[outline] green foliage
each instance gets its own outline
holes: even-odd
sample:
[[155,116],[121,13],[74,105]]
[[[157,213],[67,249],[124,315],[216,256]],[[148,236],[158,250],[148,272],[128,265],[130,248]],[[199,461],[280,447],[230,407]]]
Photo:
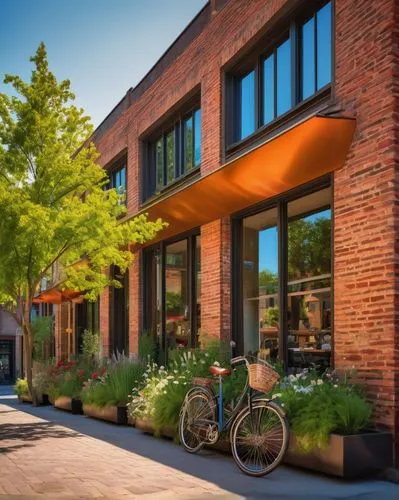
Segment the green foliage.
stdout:
[[366,401],[358,386],[353,385],[348,378],[340,379],[329,374],[323,377],[319,377],[316,372],[305,372],[296,376],[292,375],[283,379],[281,383],[274,388],[272,397],[277,398],[286,411],[291,427],[292,432],[296,438],[298,450],[307,453],[316,448],[323,448],[328,444],[330,433],[337,433],[345,435],[356,434],[370,427],[372,406]]
[[138,348],[139,358],[144,361],[154,361],[156,354],[156,346],[151,335],[149,331],[145,331],[139,336],[139,341]]
[[100,336],[98,332],[93,332],[87,328],[83,333],[82,340],[82,351],[83,357],[89,360],[92,359],[98,359],[100,354],[101,347]]
[[268,269],[263,269],[263,270],[259,272],[259,286],[263,288],[264,293],[275,293],[277,292],[278,282],[278,277],[276,273],[274,273]]
[[[127,210],[120,202],[120,194],[114,189],[104,189],[108,182],[107,172],[97,162],[99,154],[90,140],[93,129],[83,111],[73,104],[74,97],[68,79],[59,83],[49,68],[44,44],[40,44],[32,60],[34,67],[29,83],[16,76],[6,75],[4,82],[12,85],[14,94],[12,98],[0,92],[0,246],[0,297],[5,306],[19,321],[29,342],[24,343],[30,364],[33,342],[29,320],[33,297],[38,291],[41,279],[50,275],[54,268],[58,273],[51,277],[64,287],[82,291],[89,300],[95,300],[104,287],[121,285],[103,271],[113,265],[117,266],[124,272],[132,261],[131,245],[140,244],[153,239],[165,225],[161,220],[149,222],[145,213],[121,223],[120,218]],[[74,265],[84,256],[84,265]],[[31,369],[27,365],[29,382]]]
[[166,294],[166,311],[170,312],[173,311],[179,310],[181,306],[181,294],[177,292],[167,291]]
[[43,348],[46,342],[50,340],[52,332],[53,322],[52,317],[46,316],[37,316],[32,320],[31,324],[34,343],[34,349],[33,353],[34,359],[39,360],[44,358],[43,352]]
[[82,399],[84,403],[100,407],[111,406],[119,406],[126,405],[132,390],[134,386],[140,384],[142,380],[144,371],[144,365],[139,362],[134,362],[126,358],[110,366],[106,374],[101,377],[98,382],[90,385],[82,391]]
[[29,393],[28,383],[26,378],[18,378],[14,386],[14,389],[18,396],[26,395],[30,394]]
[[268,326],[273,327],[278,326],[279,322],[279,310],[278,306],[273,306],[275,307],[270,307],[265,310],[264,317],[264,322],[265,326]]

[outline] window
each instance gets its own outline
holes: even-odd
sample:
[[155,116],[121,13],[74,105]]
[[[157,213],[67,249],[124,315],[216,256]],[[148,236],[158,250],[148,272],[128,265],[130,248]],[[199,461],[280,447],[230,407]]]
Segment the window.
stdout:
[[108,190],[113,188],[117,191],[119,198],[119,204],[126,205],[127,200],[126,197],[127,190],[126,181],[126,165],[124,162],[123,165],[116,168],[111,167],[108,173],[109,177],[109,182],[107,186]]
[[301,96],[302,100],[306,99],[331,82],[331,3],[329,2],[314,14],[310,19],[303,23],[300,29],[300,43],[301,49],[300,58],[301,80]]
[[[249,61],[244,71],[245,61],[241,62],[241,69],[231,75],[227,80],[230,84],[234,96],[231,119],[227,120],[227,144],[230,146],[245,139],[261,128],[270,124],[287,113],[303,101],[311,97],[331,84],[332,70],[332,11],[331,2],[319,2],[317,11],[307,12],[306,20],[294,18],[285,33],[280,31],[281,35],[278,42],[268,49],[259,51],[251,56],[254,62]],[[231,101],[227,100],[229,109]]]
[[179,347],[195,347],[198,343],[197,335],[200,327],[201,297],[200,290],[201,274],[200,235],[194,234],[190,235],[177,241],[163,242],[155,248],[144,250],[144,308],[143,321],[145,329],[151,334],[153,341],[157,346],[160,362],[165,362],[165,358],[169,349]]
[[174,125],[165,130],[155,134],[155,140],[150,140],[144,142],[147,149],[147,164],[145,164],[143,197],[144,201],[153,195],[158,193],[178,180],[196,170],[200,167],[201,159],[201,110],[195,107],[191,112],[182,115],[174,121]]
[[241,297],[241,312],[238,317],[242,323],[236,323],[235,332],[240,351],[244,354],[253,354],[264,359],[282,359],[290,372],[309,366],[317,366],[321,371],[330,366],[332,333],[331,328],[332,307],[331,292],[331,188],[325,187],[319,190],[289,201],[282,197],[267,209],[240,219],[241,250],[234,250],[241,260],[239,267],[240,277],[233,282],[240,283],[241,293],[234,296]]

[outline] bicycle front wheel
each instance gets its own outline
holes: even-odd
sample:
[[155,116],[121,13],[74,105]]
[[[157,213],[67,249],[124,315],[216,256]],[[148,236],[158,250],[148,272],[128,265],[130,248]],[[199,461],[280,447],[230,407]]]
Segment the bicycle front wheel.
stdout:
[[204,446],[205,442],[204,423],[209,422],[209,423],[216,422],[216,406],[214,401],[205,391],[199,390],[187,396],[181,410],[179,422],[179,439],[186,451],[193,453],[197,452]]
[[273,471],[281,462],[287,449],[289,438],[289,431],[287,422],[283,414],[277,409],[266,401],[254,401],[252,405],[252,409],[245,407],[237,416],[232,426],[230,434],[232,453],[238,467],[246,474],[257,477],[266,475]]

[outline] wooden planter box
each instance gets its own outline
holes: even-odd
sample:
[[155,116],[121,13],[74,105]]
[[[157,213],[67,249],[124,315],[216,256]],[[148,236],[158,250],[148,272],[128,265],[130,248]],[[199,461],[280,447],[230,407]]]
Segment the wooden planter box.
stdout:
[[[135,426],[136,428],[141,430],[142,432],[154,435],[155,434],[155,430],[152,421],[150,420],[135,419]],[[175,438],[177,434],[174,429],[166,427],[165,427],[160,430],[160,434],[161,436],[173,439]]]
[[117,406],[103,407],[101,408],[93,405],[89,405],[83,404],[83,412],[86,416],[94,418],[101,420],[108,421],[120,425],[127,425],[128,421],[127,416],[127,410],[126,406]]
[[68,397],[69,396],[60,396],[55,400],[54,405],[56,408],[71,412],[73,413],[71,414],[83,414],[82,401],[81,403],[80,399]]
[[24,403],[32,403],[32,396],[31,398],[30,394],[21,394],[23,395],[18,395],[18,398],[19,402]]
[[283,461],[288,464],[336,476],[347,479],[351,479],[375,474],[392,466],[393,462],[393,447],[392,434],[388,432],[372,432],[363,434],[346,436],[331,434],[329,443],[326,448],[313,450],[310,454],[302,454],[296,451],[296,445],[295,438],[291,436],[289,447]]

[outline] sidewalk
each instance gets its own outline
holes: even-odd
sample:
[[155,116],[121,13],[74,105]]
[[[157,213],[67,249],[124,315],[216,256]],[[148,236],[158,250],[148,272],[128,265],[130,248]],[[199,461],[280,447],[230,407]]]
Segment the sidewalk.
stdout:
[[269,476],[259,479],[247,477],[238,471],[232,459],[209,451],[196,455],[187,454],[183,449],[170,441],[147,436],[130,427],[120,427],[63,412],[50,407],[33,407],[1,396],[0,404],[0,498],[30,500],[35,498],[82,499],[94,498],[123,500],[131,498],[152,499],[193,499],[204,500],[209,498],[232,499],[242,498],[293,499],[341,499],[345,498],[394,500],[399,498],[399,487],[388,482],[372,481],[344,482],[282,466]]

